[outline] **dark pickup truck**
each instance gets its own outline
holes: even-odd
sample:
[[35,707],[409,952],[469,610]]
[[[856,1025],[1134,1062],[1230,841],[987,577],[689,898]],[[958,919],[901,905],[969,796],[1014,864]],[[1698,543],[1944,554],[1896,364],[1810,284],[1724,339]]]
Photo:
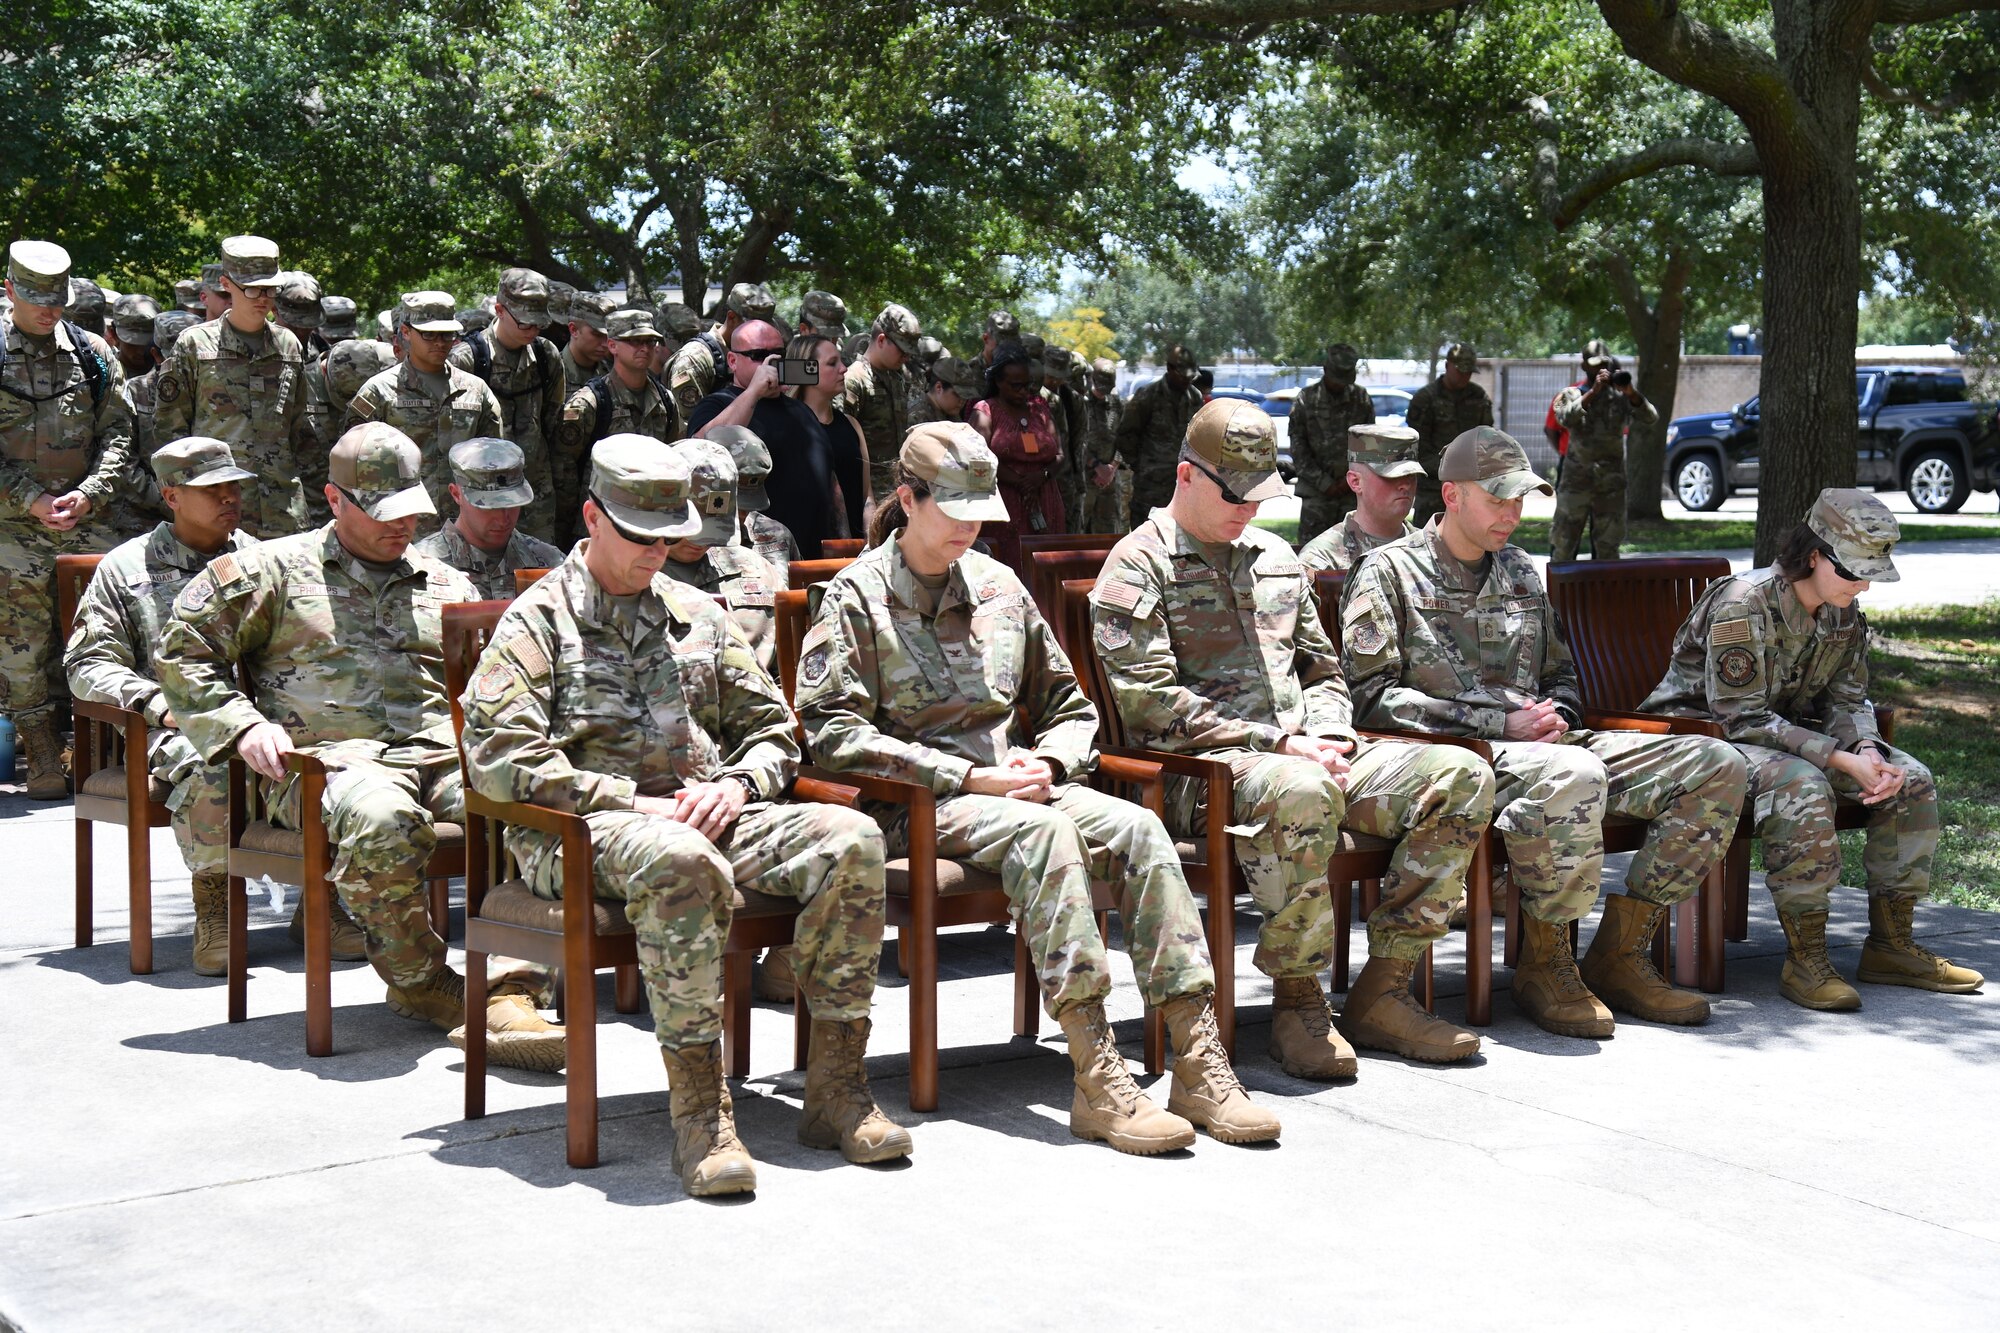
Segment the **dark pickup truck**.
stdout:
[[[2000,481],[2000,422],[1992,405],[1972,401],[1962,372],[1938,367],[1868,366],[1855,370],[1859,433],[1857,485],[1883,490],[1904,489],[1921,513],[1953,513],[1962,507],[1974,490],[1992,491]],[[1759,399],[1754,397],[1726,414],[1706,414],[1675,419],[1668,429],[1666,477],[1671,494],[1689,510],[1715,511],[1731,491],[1756,488],[1759,477]]]

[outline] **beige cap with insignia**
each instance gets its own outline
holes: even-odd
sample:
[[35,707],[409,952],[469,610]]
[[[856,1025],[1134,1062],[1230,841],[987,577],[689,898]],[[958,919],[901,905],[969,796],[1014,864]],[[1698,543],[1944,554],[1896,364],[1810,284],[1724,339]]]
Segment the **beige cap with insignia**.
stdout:
[[1232,503],[1251,504],[1294,494],[1278,472],[1275,425],[1271,417],[1258,406],[1239,399],[1222,398],[1211,401],[1199,409],[1189,423],[1180,456],[1237,497]]
[[675,447],[689,465],[692,506],[702,520],[701,530],[688,539],[705,547],[726,546],[736,534],[737,510],[737,469],[729,449],[717,442],[699,438],[679,441]]
[[215,437],[187,436],[168,443],[154,452],[150,464],[161,486],[204,486],[256,480],[256,474],[236,465],[230,445]]
[[1821,492],[1805,519],[1810,530],[1831,548],[1838,563],[1858,579],[1874,582],[1899,582],[1900,575],[1889,556],[1901,533],[1898,519],[1874,494],[1858,489],[1829,488]]
[[691,473],[686,456],[651,437],[628,432],[605,437],[593,446],[590,457],[589,497],[620,529],[642,540],[662,539],[676,540],[694,535],[704,525],[690,503]]
[[18,300],[41,307],[66,307],[72,299],[71,258],[64,248],[51,242],[20,240],[10,243],[8,250],[8,279]]
[[939,509],[949,517],[962,522],[1005,522],[1009,515],[998,493],[998,460],[976,429],[963,422],[930,422],[910,429],[899,454],[902,465],[925,482]]

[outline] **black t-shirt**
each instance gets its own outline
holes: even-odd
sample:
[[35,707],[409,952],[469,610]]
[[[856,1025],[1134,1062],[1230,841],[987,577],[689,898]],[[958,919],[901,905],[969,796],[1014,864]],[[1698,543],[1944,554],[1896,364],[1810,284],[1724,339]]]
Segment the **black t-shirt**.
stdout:
[[[820,558],[822,541],[837,534],[835,524],[833,455],[826,433],[809,408],[796,399],[780,395],[758,401],[748,425],[764,443],[772,458],[772,470],[766,484],[770,516],[790,529],[798,542],[804,559]],[[731,383],[704,397],[693,409],[686,428],[690,437],[700,432],[744,391]]]
[[840,484],[850,534],[861,534],[863,530],[863,507],[869,495],[869,482],[864,470],[859,427],[844,413],[835,411],[831,421],[823,424],[814,419],[815,426],[827,441],[833,463],[834,473]]

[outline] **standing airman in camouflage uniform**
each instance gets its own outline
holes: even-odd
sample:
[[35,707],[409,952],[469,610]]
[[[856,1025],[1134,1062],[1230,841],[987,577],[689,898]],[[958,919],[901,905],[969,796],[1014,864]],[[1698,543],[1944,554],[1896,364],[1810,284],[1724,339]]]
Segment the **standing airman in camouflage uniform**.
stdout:
[[[504,420],[500,402],[486,382],[447,360],[462,327],[448,292],[424,291],[403,294],[397,309],[397,328],[404,348],[401,365],[381,371],[363,385],[347,406],[343,429],[373,421],[393,426],[417,445],[423,461],[423,484],[433,497],[446,497],[450,481],[449,450],[466,439],[504,436]],[[456,507],[447,502],[439,512],[446,522],[455,517]],[[435,516],[421,519],[424,531],[436,530]]]
[[1107,534],[1122,534],[1130,529],[1130,501],[1133,475],[1129,466],[1117,455],[1116,442],[1125,400],[1115,392],[1117,364],[1107,358],[1099,358],[1089,367],[1087,392],[1079,399],[1079,463],[1083,470],[1085,522],[1080,531]]
[[1750,804],[1770,888],[1788,944],[1780,991],[1796,1004],[1816,1010],[1858,1010],[1862,1000],[1827,958],[1825,936],[1830,894],[1843,867],[1834,822],[1836,798],[1858,800],[1869,808],[1864,859],[1871,925],[1860,959],[1858,980],[1951,993],[1972,992],[1984,983],[1980,974],[1940,958],[1912,939],[1914,908],[1929,893],[1931,861],[1940,836],[1936,785],[1926,765],[1882,740],[1867,692],[1869,631],[1855,599],[1874,582],[1900,579],[1890,554],[1901,533],[1896,519],[1876,496],[1860,490],[1826,489],[1782,548],[1776,565],[1712,583],[1677,634],[1667,675],[1642,706],[1648,710],[1715,720],[1748,762]]
[[352,299],[344,296],[327,295],[322,297],[321,305],[323,320],[320,330],[321,338],[329,349],[341,342],[357,338],[357,305]]
[[1551,561],[1570,561],[1576,558],[1586,516],[1591,524],[1593,560],[1618,560],[1624,530],[1626,497],[1625,436],[1633,423],[1648,424],[1658,420],[1657,410],[1640,392],[1613,357],[1601,354],[1585,358],[1586,386],[1571,386],[1558,395],[1552,410],[1569,435],[1551,530]]
[[1019,322],[1015,315],[1003,309],[990,311],[984,322],[982,330],[982,350],[978,365],[982,374],[991,368],[1001,347],[1010,343],[1019,345],[1022,341]]
[[108,326],[107,341],[114,351],[127,381],[150,372],[157,364],[152,333],[153,323],[161,311],[153,297],[141,294],[120,296],[114,305]]
[[1438,467],[1443,450],[1461,434],[1478,426],[1494,424],[1493,405],[1486,391],[1471,379],[1477,368],[1477,352],[1470,343],[1454,343],[1447,349],[1445,369],[1435,381],[1418,389],[1412,396],[1404,423],[1418,434],[1418,460],[1426,471],[1419,481],[1415,517],[1416,524],[1422,528],[1443,511]]
[[696,333],[674,353],[664,377],[685,421],[698,403],[721,384],[730,339],[738,325],[753,320],[769,322],[775,320],[775,301],[768,289],[761,284],[739,283],[732,287],[725,298],[723,322],[717,330]]
[[484,379],[500,403],[503,426],[497,434],[521,447],[527,483],[536,496],[520,519],[522,529],[535,539],[550,543],[566,525],[558,517],[574,515],[579,501],[573,480],[567,480],[556,457],[562,412],[569,394],[559,349],[541,333],[550,323],[548,282],[541,274],[525,268],[510,268],[501,273],[493,320],[488,327],[468,334],[450,351],[449,364]]
[[[1227,762],[1234,776],[1231,832],[1238,864],[1265,919],[1254,961],[1274,982],[1270,1056],[1296,1078],[1330,1079],[1355,1073],[1355,1053],[1337,1034],[1316,974],[1328,964],[1335,925],[1329,870],[1344,825],[1399,842],[1378,908],[1369,919],[1370,961],[1353,990],[1339,1030],[1360,1044],[1439,1064],[1468,1058],[1480,1048],[1477,1037],[1429,1015],[1407,992],[1415,962],[1440,937],[1492,808],[1492,778],[1485,765],[1463,748],[1358,739],[1336,651],[1318,619],[1310,575],[1281,539],[1250,524],[1261,501],[1283,495],[1272,420],[1254,405],[1223,398],[1197,412],[1177,465],[1175,497],[1111,550],[1092,595],[1094,640],[1130,741],[1136,745]],[[1206,829],[1206,783],[1179,776],[1169,781],[1167,818],[1178,833],[1198,835]]]
[[223,439],[232,445],[239,466],[258,475],[258,483],[246,489],[243,528],[253,536],[268,538],[301,531],[311,519],[306,495],[323,490],[327,455],[315,445],[305,415],[304,352],[294,334],[267,322],[280,280],[278,246],[262,237],[238,236],[223,240],[221,278],[231,300],[226,314],[182,334],[157,380],[155,422],[158,438],[163,444],[192,434]]
[[[120,362],[124,378],[120,390],[132,423],[132,467],[113,522],[118,531],[128,538],[148,532],[170,513],[160,504],[158,488],[150,470],[142,464],[157,447],[154,419],[157,372],[179,331],[162,343],[155,335],[154,326],[161,316],[156,301],[144,295],[127,295],[115,303],[111,324],[114,336],[110,340]],[[194,320],[176,311],[173,316],[191,326]]]
[[[614,296],[592,292],[576,292],[570,299],[568,317],[569,337],[561,355],[566,391],[572,395],[584,385],[608,370],[607,338],[609,317],[618,307]],[[582,466],[579,461],[570,469],[575,473]]]
[[693,309],[681,302],[664,300],[655,309],[655,326],[662,334],[662,348],[667,360],[655,376],[666,384],[666,372],[674,353],[701,331],[701,319]]
[[675,449],[690,473],[691,501],[702,522],[700,530],[672,544],[662,572],[676,581],[722,599],[742,636],[751,646],[761,668],[774,679],[777,675],[775,614],[776,594],[785,589],[785,578],[750,546],[732,543],[738,534],[737,473],[731,452],[719,442],[701,439],[680,441]]
[[[1585,730],[1576,670],[1555,613],[1528,554],[1507,543],[1528,491],[1553,489],[1533,473],[1518,442],[1498,429],[1480,426],[1453,440],[1440,462],[1447,514],[1431,526],[1370,553],[1351,573],[1343,606],[1343,660],[1361,724],[1482,737],[1492,745],[1498,826],[1521,897],[1525,939],[1512,987],[1516,1004],[1539,1025],[1562,1036],[1610,1037],[1613,1008],[1657,1023],[1700,1024],[1710,1012],[1702,995],[1669,985],[1651,964],[1650,940],[1668,909],[1692,895],[1733,837],[1747,779],[1742,759],[1727,743],[1707,737]],[[1609,814],[1645,820],[1647,837],[1628,870],[1625,894],[1606,897],[1604,918],[1579,971],[1566,926],[1588,914],[1599,895],[1603,856],[1602,821]]]
[[68,793],[54,713],[64,689],[58,644],[55,563],[57,555],[103,551],[116,542],[115,509],[132,482],[131,425],[116,358],[105,341],[67,325],[61,316],[71,294],[70,256],[52,242],[16,241],[9,246],[6,293],[14,308],[4,328],[4,364],[0,364],[0,709],[17,727],[30,800],[60,800]]
[[736,501],[740,516],[739,529],[729,544],[749,547],[765,560],[777,574],[780,587],[788,587],[789,564],[802,557],[798,541],[789,528],[767,513],[770,502],[765,484],[774,466],[767,447],[756,433],[743,425],[714,427],[705,438],[727,449],[737,470]]
[[1349,430],[1375,421],[1372,399],[1355,381],[1359,353],[1348,343],[1335,343],[1325,349],[1322,379],[1301,389],[1288,419],[1291,457],[1301,502],[1298,541],[1303,546],[1352,512],[1357,501],[1347,482]]
[[102,339],[106,333],[105,325],[109,302],[105,290],[89,278],[72,277],[72,298],[65,310],[66,318],[85,332]]
[[984,379],[977,365],[944,354],[926,371],[928,390],[912,399],[908,420],[909,426],[941,421],[946,422],[966,421],[970,405],[985,395]]
[[[419,514],[435,510],[419,479],[419,451],[398,429],[368,422],[343,434],[329,458],[329,505],[335,517],[327,526],[220,556],[183,587],[155,659],[168,708],[205,763],[218,764],[234,752],[275,791],[273,819],[285,828],[301,828],[298,777],[287,770],[285,755],[295,749],[319,757],[330,769],[320,811],[334,855],[332,886],[363,930],[369,961],[387,984],[387,1004],[401,1016],[428,1020],[463,1042],[464,980],[446,964],[446,947],[429,920],[424,870],[437,841],[436,820],[463,820],[462,783],[443,680],[442,607],[477,596],[464,575],[407,550]],[[541,977],[519,964],[517,974],[497,987],[486,1016],[495,1062],[548,1072],[563,1064],[563,1035],[534,1011]],[[250,677],[255,700],[238,688],[239,669]]]
[[1165,372],[1162,377],[1134,393],[1125,405],[1116,429],[1115,450],[1132,469],[1134,481],[1129,515],[1133,522],[1142,522],[1152,509],[1168,503],[1174,494],[1177,459],[1190,422],[1203,403],[1202,394],[1193,382],[1199,365],[1188,349],[1177,344],[1167,349]]
[[817,333],[838,343],[846,338],[848,313],[844,300],[835,294],[819,290],[806,292],[801,301],[796,331],[800,333]]
[[[815,759],[830,769],[916,783],[934,792],[938,853],[999,874],[1041,983],[1045,1006],[1065,1031],[1075,1072],[1071,1132],[1140,1155],[1187,1147],[1199,1123],[1224,1142],[1275,1139],[1278,1120],[1249,1101],[1227,1060],[1211,1009],[1214,981],[1201,924],[1171,841],[1157,816],[1084,785],[1096,762],[1096,716],[1060,646],[1011,569],[969,550],[982,522],[1005,520],[996,459],[971,425],[937,423],[914,428],[902,446],[897,487],[876,519],[879,542],[833,579],[802,646],[797,705]],[[1147,1003],[1162,1010],[1177,1053],[1169,1111],[1161,1112],[1132,1081],[1104,1012],[1111,974],[1092,911],[1091,879],[1113,885],[1139,987]],[[876,804],[895,856],[908,849],[908,809]]]
[[210,322],[223,318],[231,307],[231,297],[224,282],[224,265],[220,263],[209,263],[202,266],[199,293],[203,322]]
[[413,545],[413,552],[464,573],[483,600],[511,600],[516,594],[515,572],[520,569],[549,569],[562,562],[563,551],[520,530],[518,523],[535,496],[526,474],[523,452],[515,442],[495,438],[480,438],[459,443],[450,449],[451,498],[458,507],[456,519]]
[[933,383],[932,368],[950,353],[941,341],[930,335],[922,335],[917,341],[917,355],[905,366],[909,392],[910,425],[919,424],[918,417],[919,408]]
[[[557,454],[559,473],[579,487],[593,444],[612,435],[640,434],[668,444],[683,437],[686,416],[675,396],[664,389],[648,368],[652,354],[662,339],[650,312],[640,307],[614,310],[606,320],[605,360],[595,378],[573,389],[562,410]],[[580,533],[580,497],[574,489],[559,510],[566,524],[562,536],[567,540]]]
[[198,321],[206,318],[206,309],[201,297],[202,283],[199,278],[178,280],[174,285],[175,297],[177,308],[198,317]]
[[[718,1195],[755,1189],[754,1163],[737,1138],[720,1052],[723,951],[735,893],[796,899],[798,977],[814,1021],[799,1138],[862,1163],[907,1156],[911,1137],[880,1112],[869,1091],[863,1062],[883,928],[885,855],[881,834],[864,815],[837,806],[782,802],[801,760],[792,714],[723,612],[708,597],[658,575],[666,543],[695,534],[703,521],[690,511],[687,455],[628,434],[595,445],[584,518],[589,537],[551,574],[517,600],[500,622],[463,699],[466,770],[474,789],[492,799],[530,802],[583,816],[590,826],[596,892],[625,900],[670,1084],[676,1166],[690,1195]],[[511,827],[506,835],[533,892],[553,899],[562,889],[562,846],[541,833]]]
[[895,488],[897,451],[908,428],[908,381],[903,367],[907,358],[914,358],[921,329],[916,316],[903,306],[893,304],[886,306],[871,325],[868,352],[847,366],[844,391],[834,400],[834,411],[852,414],[863,431],[865,455],[869,461],[868,502],[878,503]]
[[1300,561],[1310,570],[1350,570],[1366,553],[1415,531],[1407,521],[1423,469],[1415,457],[1417,434],[1406,427],[1365,424],[1351,428],[1344,451],[1349,465],[1344,484],[1357,503],[1353,511],[1300,548]]
[[273,322],[291,332],[298,341],[305,356],[309,359],[323,351],[325,347],[314,345],[318,332],[324,322],[323,294],[319,284],[310,274],[302,271],[282,271],[279,275],[281,281],[276,289],[272,312]]
[[1042,359],[1044,397],[1049,401],[1062,453],[1057,475],[1059,490],[1064,504],[1066,529],[1070,532],[1082,532],[1085,467],[1076,441],[1082,415],[1080,399],[1070,387],[1071,372],[1076,362],[1072,351],[1061,347],[1048,347]]

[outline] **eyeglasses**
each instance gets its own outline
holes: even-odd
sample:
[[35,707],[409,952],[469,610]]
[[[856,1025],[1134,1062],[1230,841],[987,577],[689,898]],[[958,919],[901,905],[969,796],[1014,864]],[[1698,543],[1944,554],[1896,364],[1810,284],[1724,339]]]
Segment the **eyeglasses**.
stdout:
[[781,355],[783,351],[782,347],[765,347],[753,349],[730,349],[730,354],[754,360],[762,361],[771,357]]
[[593,494],[590,498],[613,531],[623,540],[637,546],[649,547],[667,544],[667,538],[639,535],[626,528],[614,518],[603,501]]
[[458,336],[450,331],[429,331],[416,329],[406,326],[405,332],[427,342],[450,342]]
[[1252,502],[1238,495],[1219,475],[1191,458],[1187,460],[1196,471],[1209,478],[1218,487],[1222,499],[1228,504],[1238,506],[1246,505]]

